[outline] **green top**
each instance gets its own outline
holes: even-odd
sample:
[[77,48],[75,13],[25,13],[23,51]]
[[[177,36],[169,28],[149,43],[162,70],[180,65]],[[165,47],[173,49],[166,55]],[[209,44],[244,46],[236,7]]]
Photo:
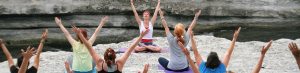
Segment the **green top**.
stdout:
[[75,71],[88,71],[92,70],[92,59],[91,55],[90,55],[88,50],[86,46],[84,44],[77,41],[76,42],[72,44],[73,52],[73,58],[72,69]]

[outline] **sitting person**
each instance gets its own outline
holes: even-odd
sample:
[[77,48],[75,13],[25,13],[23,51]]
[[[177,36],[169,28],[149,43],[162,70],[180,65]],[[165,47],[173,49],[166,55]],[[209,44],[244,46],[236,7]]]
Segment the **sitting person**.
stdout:
[[159,11],[163,27],[165,28],[165,32],[167,36],[167,39],[169,44],[170,56],[170,60],[168,60],[162,57],[159,58],[158,61],[161,66],[167,70],[171,71],[178,72],[188,71],[189,69],[188,63],[186,59],[186,58],[178,45],[179,42],[183,44],[186,47],[189,42],[189,38],[190,38],[189,34],[195,26],[198,18],[201,13],[201,10],[200,10],[196,13],[194,18],[187,31],[186,33],[185,28],[183,24],[179,23],[174,27],[174,35],[176,36],[173,36],[168,27],[167,24],[166,20],[164,19],[163,12],[161,10]]
[[[82,41],[80,40],[79,39],[78,34],[77,37],[78,40],[75,40],[68,31],[63,25],[61,21],[62,20],[57,17],[55,17],[56,24],[58,25],[63,32],[69,43],[71,44],[73,52],[72,56],[68,57],[67,63],[68,62],[72,69],[70,69],[76,73],[89,73],[95,71],[94,67],[96,66],[93,63],[92,57],[90,56],[88,51]],[[92,36],[88,39],[87,35],[87,31],[84,29],[79,29],[83,31],[81,32],[88,41],[92,44],[95,42],[97,36],[103,25],[104,25],[108,18],[106,15],[101,21]],[[74,29],[73,30],[74,32]]]
[[139,44],[135,49],[135,52],[145,52],[143,51],[149,52],[147,51],[152,52],[160,52],[161,50],[161,48],[153,43],[153,37],[152,39],[153,31],[153,27],[156,21],[158,10],[160,6],[160,0],[158,0],[158,3],[156,7],[155,11],[151,20],[150,19],[150,12],[146,10],[146,11],[143,12],[143,16],[144,20],[141,19],[138,14],[134,6],[134,4],[133,0],[131,0],[131,6],[136,20],[139,26],[140,32],[141,35],[141,32],[146,30],[149,29],[149,33],[148,33],[144,36]]
[[198,53],[196,43],[193,37],[193,33],[191,32],[189,33],[191,33],[190,37],[191,35],[192,47],[195,57],[196,63],[196,66],[190,57],[189,55],[189,51],[183,46],[181,42],[179,42],[179,45],[186,56],[187,60],[188,58],[189,63],[192,68],[192,69],[194,72],[195,73],[226,73],[226,69],[228,66],[231,55],[235,45],[235,41],[236,41],[239,34],[241,28],[240,28],[236,31],[235,32],[233,36],[233,39],[230,46],[225,54],[223,61],[223,62],[220,61],[218,56],[216,52],[210,52],[208,58],[207,57],[207,62],[204,62],[200,54]]
[[[147,34],[149,30],[147,28],[147,30],[142,32],[138,38],[127,50],[120,58],[116,59],[116,52],[111,48],[106,49],[105,53],[104,54],[104,59],[103,59],[98,55],[97,54],[95,50],[93,48],[91,43],[87,41],[83,35],[82,34],[82,30],[78,29],[80,28],[72,27],[76,30],[75,31],[79,37],[80,39],[87,48],[86,48],[92,57],[92,58],[96,64],[97,70],[98,73],[122,73],[122,71],[128,58],[131,54],[134,49],[145,35]],[[70,72],[69,70],[68,72]]]

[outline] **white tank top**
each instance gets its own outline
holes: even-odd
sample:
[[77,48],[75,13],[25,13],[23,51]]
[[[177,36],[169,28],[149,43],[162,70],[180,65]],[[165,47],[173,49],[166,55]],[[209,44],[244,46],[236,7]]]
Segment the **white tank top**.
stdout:
[[[149,29],[148,27],[149,31],[142,39],[152,39],[153,33],[153,27],[151,22],[149,22]],[[145,27],[144,24],[144,23],[145,22],[141,21],[141,25],[139,26],[140,34],[147,29]]]

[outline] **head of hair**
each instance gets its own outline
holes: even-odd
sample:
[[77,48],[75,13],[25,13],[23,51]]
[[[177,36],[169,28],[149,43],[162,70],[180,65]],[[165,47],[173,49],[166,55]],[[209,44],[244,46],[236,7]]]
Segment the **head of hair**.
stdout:
[[181,23],[179,23],[175,25],[174,29],[174,33],[177,38],[177,41],[183,43],[181,44],[185,44],[185,42],[183,37],[185,30],[185,26]]
[[[17,66],[20,67],[21,67],[23,60],[23,56],[21,56],[17,58]],[[29,66],[29,61],[28,64]]]
[[210,53],[207,59],[206,66],[206,67],[211,68],[213,69],[218,67],[221,63],[221,61],[220,61],[216,52],[210,52]]
[[[80,30],[82,35],[86,38],[84,39],[87,39],[87,30],[86,30],[82,28],[78,29]],[[79,35],[78,34],[76,35],[78,40],[82,43],[84,43],[79,39]]]
[[150,11],[148,10],[144,10],[143,14],[148,13],[150,17]]
[[150,19],[150,15],[151,15],[149,10],[145,10],[143,13],[143,16],[144,20],[149,20]]
[[104,55],[104,59],[108,67],[112,67],[110,66],[115,63],[116,56],[116,52],[111,48],[109,48],[105,51]]

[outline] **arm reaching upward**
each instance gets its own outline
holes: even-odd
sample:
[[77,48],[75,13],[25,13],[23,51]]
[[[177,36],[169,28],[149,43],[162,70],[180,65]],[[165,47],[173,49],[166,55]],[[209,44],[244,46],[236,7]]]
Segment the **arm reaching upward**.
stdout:
[[25,52],[24,52],[23,48],[22,51],[21,49],[23,57],[23,61],[19,70],[18,73],[26,73],[26,72],[28,65],[29,59],[33,56],[34,52],[34,48],[29,49],[31,48],[29,46]]
[[10,53],[7,49],[5,45],[3,40],[1,38],[0,41],[0,46],[2,49],[2,50],[6,57],[8,62],[8,66],[10,67],[14,65],[13,59]]
[[197,22],[198,18],[200,15],[201,14],[201,10],[199,10],[195,15],[195,16],[192,22],[189,27],[187,32],[190,32],[195,26]]
[[71,45],[72,44],[77,40],[75,40],[73,39],[71,35],[68,31],[63,25],[61,21],[62,20],[57,17],[55,17],[56,24],[58,25],[63,32],[65,36]]
[[95,41],[98,34],[102,27],[106,22],[108,18],[108,16],[106,16],[103,18],[102,19],[99,25],[96,29],[95,31],[89,40],[89,41],[93,46],[94,41]]
[[126,51],[120,58],[120,59],[116,61],[121,62],[122,66],[123,66],[130,55],[134,49],[141,40],[143,36],[144,36],[148,33],[149,29],[146,29],[146,31],[143,31],[140,35],[137,40],[134,41],[134,42]]
[[185,55],[190,65],[191,66],[194,73],[200,73],[197,66],[196,66],[190,56],[190,54],[188,50],[187,51],[187,47],[186,49],[183,44],[180,42],[178,42],[178,44],[181,49]]
[[98,69],[98,70],[102,70],[99,68],[102,68],[102,63],[104,60],[98,55],[97,54],[93,48],[90,42],[87,41],[83,35],[82,36],[81,30],[80,30],[77,28],[73,26],[72,26],[74,30],[75,28],[75,31],[79,36],[80,39],[85,45],[88,49],[88,50],[92,57],[94,61],[95,63],[96,61],[96,65]]
[[166,36],[169,32],[170,34],[170,31],[167,25],[167,23],[164,17],[164,14],[160,9],[159,12],[161,19],[162,24],[165,30]]
[[261,55],[258,62],[255,67],[253,71],[251,72],[254,73],[259,73],[260,69],[261,69],[262,63],[266,53],[270,47],[272,43],[272,39],[271,41],[269,41],[267,45],[262,47],[261,54]]
[[231,57],[231,55],[233,51],[235,44],[236,41],[238,37],[239,33],[241,29],[241,27],[239,27],[238,30],[236,30],[233,36],[233,38],[231,42],[231,44],[227,51],[226,52],[224,57],[223,62],[226,68],[227,68]]
[[48,31],[48,29],[44,29],[46,30],[43,32],[41,39],[42,38],[39,45],[37,50],[37,54],[34,60],[34,65],[33,65],[37,70],[39,66],[40,56],[40,55],[42,51],[44,43],[47,37]]
[[195,41],[193,32],[191,30],[190,34],[191,38],[192,47],[196,61],[197,65],[200,65],[202,61],[202,58],[197,49],[196,41]]
[[141,19],[138,14],[135,8],[133,0],[129,0],[131,1],[131,6],[136,20],[139,26],[141,23]]
[[160,9],[160,0],[158,0],[158,3],[156,7],[155,11],[151,20],[151,23],[154,24],[155,24],[157,17],[158,12]]
[[299,70],[300,68],[300,51],[297,45],[297,44],[292,42],[291,44],[290,42],[288,46],[294,57],[295,58],[298,65]]

